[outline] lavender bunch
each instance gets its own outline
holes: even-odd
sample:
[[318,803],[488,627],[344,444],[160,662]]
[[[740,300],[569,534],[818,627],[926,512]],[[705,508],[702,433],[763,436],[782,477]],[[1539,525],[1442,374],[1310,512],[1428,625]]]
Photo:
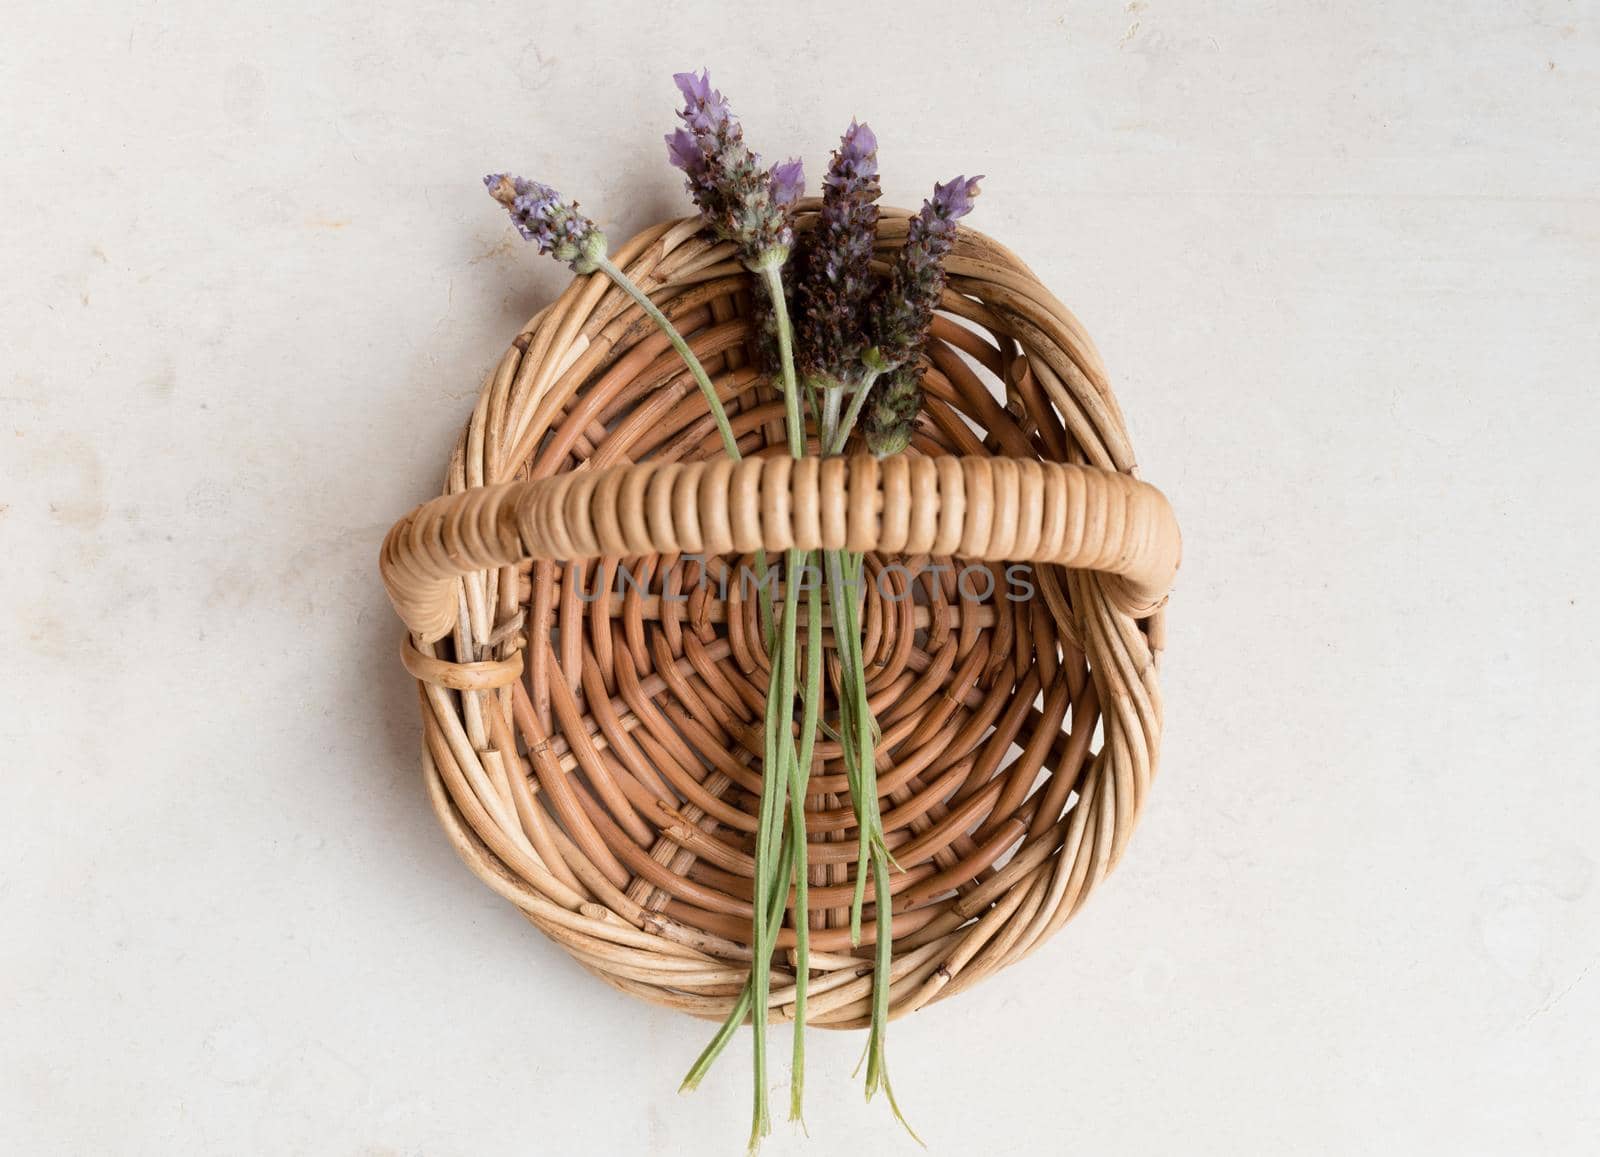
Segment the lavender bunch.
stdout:
[[[737,242],[746,265],[762,278],[767,293],[757,300],[757,325],[776,332],[792,454],[805,452],[796,381],[797,362],[807,386],[819,392],[818,431],[824,453],[840,453],[864,411],[868,448],[881,457],[905,449],[921,402],[921,352],[946,283],[941,264],[952,248],[958,220],[971,210],[981,177],[939,184],[916,218],[883,284],[871,270],[878,215],[877,140],[869,127],[853,121],[829,162],[821,212],[799,255],[793,302],[799,323],[792,331],[781,271],[795,243],[789,213],[800,192],[799,162],[765,171],[747,147],[724,98],[702,73],[675,77],[685,100],[681,128],[667,137],[669,153],[713,233]],[[724,1025],[690,1071],[684,1087],[695,1086],[747,1016],[755,1041],[756,1104],[752,1148],[768,1129],[765,1087],[766,1020],[770,962],[790,881],[795,885],[796,1026],[791,1115],[799,1117],[806,979],[805,795],[821,689],[812,670],[802,693],[801,752],[792,740],[797,600],[786,596],[781,632],[775,635],[768,697],[760,821],[756,833],[751,976]],[[889,1080],[885,1053],[892,946],[891,856],[877,800],[876,727],[867,693],[867,667],[862,645],[862,556],[848,551],[821,551],[838,659],[839,737],[858,833],[856,884],[851,905],[851,943],[861,943],[867,878],[873,879],[876,932],[866,1084],[869,1099],[881,1087],[903,1123]],[[784,569],[791,580],[804,556],[791,550]]]
[[[853,121],[830,160],[817,225],[800,247],[793,289],[798,331],[792,321],[783,272],[797,246],[793,216],[805,183],[800,160],[768,166],[747,145],[727,102],[704,71],[674,76],[682,97],[681,126],[666,137],[669,154],[711,233],[736,244],[741,260],[762,285],[756,312],[782,385],[789,450],[797,458],[806,448],[797,366],[814,397],[822,453],[840,453],[859,420],[871,452],[883,457],[906,448],[922,400],[920,355],[946,284],[942,264],[952,249],[958,220],[971,210],[981,177],[942,183],[913,220],[886,279],[871,268],[879,214],[878,142],[869,126]],[[755,835],[750,974],[729,1016],[683,1082],[692,1088],[748,1018],[754,1039],[753,1149],[770,1129],[766,1067],[771,965],[792,887],[795,972],[791,1118],[800,1117],[809,966],[808,873],[805,801],[821,723],[823,651],[822,591],[801,578],[817,561],[825,577],[838,659],[838,737],[858,830],[856,886],[851,906],[851,942],[861,943],[866,880],[872,878],[876,927],[866,1081],[868,1098],[882,1087],[898,1117],[885,1059],[892,946],[891,867],[878,800],[876,765],[878,730],[868,698],[862,622],[863,558],[854,552],[789,550],[785,555],[781,619],[763,582],[761,611],[770,658],[760,810]],[[609,259],[606,237],[594,222],[548,185],[501,173],[484,178],[490,194],[506,208],[521,235],[580,274],[602,273],[622,288],[667,335],[699,384],[731,458],[741,456],[715,387],[687,343],[641,288]],[[801,598],[806,606],[805,672],[799,672]]]
[[880,194],[876,137],[869,126],[852,121],[833,156],[823,182],[823,204],[814,230],[798,262],[800,270],[796,286],[796,361],[803,378],[824,389],[859,384],[867,344],[863,327],[867,304],[876,285],[871,263],[879,213],[876,202]]

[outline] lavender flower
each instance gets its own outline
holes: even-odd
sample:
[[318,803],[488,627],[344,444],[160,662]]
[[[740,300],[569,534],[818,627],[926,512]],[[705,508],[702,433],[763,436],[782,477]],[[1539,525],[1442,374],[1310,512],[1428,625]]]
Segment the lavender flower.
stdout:
[[910,361],[923,344],[946,282],[941,263],[952,247],[958,219],[971,211],[982,177],[958,177],[943,185],[936,184],[932,199],[925,201],[919,214],[911,220],[905,242],[891,270],[889,283],[873,319],[873,347],[867,354],[868,365],[879,370],[892,370]]
[[873,385],[861,418],[861,425],[868,448],[875,455],[880,458],[901,452],[909,445],[917,416],[921,408],[923,364],[918,360],[908,362],[880,377]]
[[671,163],[685,173],[687,189],[717,237],[738,242],[747,265],[783,264],[793,244],[792,208],[804,189],[803,166],[797,158],[764,170],[760,156],[752,152],[743,141],[742,129],[721,93],[711,87],[708,72],[675,74],[674,79],[686,103],[678,114],[684,125],[665,138]]
[[664,137],[668,148],[669,162],[684,172],[692,182],[704,164],[704,159],[696,137],[684,129],[680,127]]
[[791,159],[773,166],[769,173],[772,200],[774,205],[785,210],[790,209],[803,194],[805,181],[802,161],[798,158]]
[[708,70],[703,69],[698,75],[691,72],[674,74],[674,80],[686,102],[686,107],[680,114],[691,132],[697,137],[714,135],[730,124],[737,132],[738,126],[732,115],[726,100],[719,91],[712,88]]
[[824,182],[824,197],[816,228],[805,244],[796,291],[796,356],[802,374],[828,387],[857,382],[863,371],[865,307],[876,283],[870,267],[879,213],[876,201],[880,193],[877,163],[877,139],[868,125],[852,122],[832,157]]
[[524,238],[537,244],[540,253],[547,253],[567,263],[577,273],[591,273],[597,268],[597,260],[607,253],[607,243],[603,233],[593,221],[578,211],[576,203],[568,203],[551,186],[502,173],[486,175],[484,182],[490,194],[507,208],[514,224]]

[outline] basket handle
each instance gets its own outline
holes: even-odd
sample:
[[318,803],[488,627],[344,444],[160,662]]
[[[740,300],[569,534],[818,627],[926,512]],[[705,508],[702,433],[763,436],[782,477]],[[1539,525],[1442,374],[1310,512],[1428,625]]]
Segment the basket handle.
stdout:
[[379,567],[391,600],[407,627],[423,641],[439,640],[457,625],[456,579],[465,574],[528,560],[576,560],[649,554],[837,549],[957,556],[983,560],[1050,563],[1106,573],[1105,591],[1119,608],[1136,617],[1150,613],[1165,600],[1180,560],[1180,537],[1173,511],[1159,489],[1130,476],[1096,467],[1000,457],[921,456],[801,458],[773,455],[686,463],[649,461],[476,488],[428,501],[395,524],[383,544]]

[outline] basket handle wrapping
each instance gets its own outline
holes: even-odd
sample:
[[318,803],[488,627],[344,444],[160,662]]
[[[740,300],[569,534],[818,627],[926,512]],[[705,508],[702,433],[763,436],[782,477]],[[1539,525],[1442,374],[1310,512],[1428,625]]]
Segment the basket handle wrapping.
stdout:
[[408,628],[423,641],[439,640],[457,625],[459,576],[529,560],[576,560],[656,554],[838,549],[913,555],[950,555],[981,560],[1048,563],[1102,572],[1111,602],[1135,618],[1150,613],[1164,601],[1180,561],[1180,537],[1173,511],[1159,489],[1125,474],[1089,466],[1000,457],[923,456],[800,458],[776,454],[742,459],[638,463],[569,472],[548,478],[484,486],[430,500],[396,523],[385,539],[379,564],[389,597]]

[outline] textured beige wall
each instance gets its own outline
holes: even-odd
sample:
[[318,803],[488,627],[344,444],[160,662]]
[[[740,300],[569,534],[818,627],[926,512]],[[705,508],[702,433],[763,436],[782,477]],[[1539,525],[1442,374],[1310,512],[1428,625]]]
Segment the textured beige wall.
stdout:
[[[16,1153],[600,1154],[738,1152],[749,1106],[739,1050],[693,1098],[674,1091],[706,1028],[631,1004],[589,978],[470,877],[437,834],[419,788],[416,713],[373,564],[381,531],[434,484],[483,373],[565,274],[527,254],[476,182],[489,168],[521,168],[579,197],[617,238],[685,204],[663,156],[675,69],[709,62],[760,146],[819,164],[852,113],[878,129],[889,201],[913,204],[936,177],[989,174],[974,224],[1021,251],[1099,338],[1149,477],[1172,494],[1188,547],[1172,609],[1165,767],[1132,854],[1078,922],[1025,965],[892,1031],[891,1062],[906,1109],[937,1152],[1120,1154],[1589,1153],[1599,1132],[1600,894],[1596,437],[1600,425],[1600,7],[1593,3],[1305,4],[844,5],[722,16],[723,5],[177,3],[12,5],[0,54],[0,643],[0,1149]],[[860,1041],[833,1035],[813,1042],[809,1146],[779,1130],[769,1153],[916,1152],[848,1077]]]

